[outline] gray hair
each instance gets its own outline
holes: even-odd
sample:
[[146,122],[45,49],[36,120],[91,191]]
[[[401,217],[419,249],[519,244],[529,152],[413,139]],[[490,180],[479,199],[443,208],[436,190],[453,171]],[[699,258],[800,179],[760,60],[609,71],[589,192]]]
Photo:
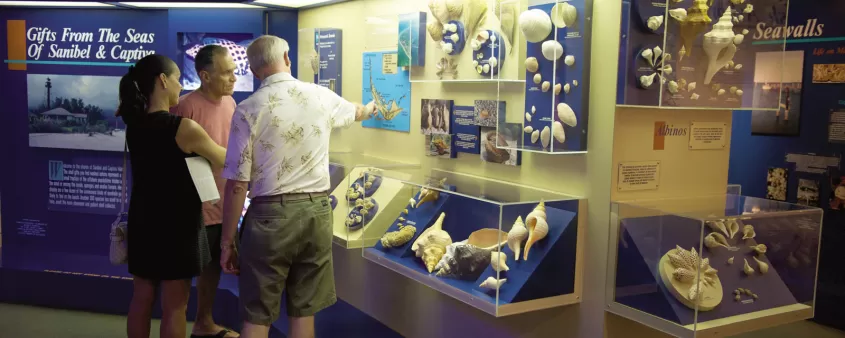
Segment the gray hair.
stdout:
[[276,36],[268,35],[263,35],[252,42],[247,49],[247,57],[250,64],[253,69],[259,69],[280,63],[284,63],[284,54],[290,51],[288,42],[283,39]]

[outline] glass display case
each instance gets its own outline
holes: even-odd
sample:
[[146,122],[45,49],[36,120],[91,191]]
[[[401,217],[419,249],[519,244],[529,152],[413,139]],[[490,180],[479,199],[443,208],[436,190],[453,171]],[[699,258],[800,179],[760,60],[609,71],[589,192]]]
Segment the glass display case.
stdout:
[[585,204],[580,198],[522,185],[435,169],[423,182],[397,181],[404,187],[395,199],[401,204],[400,210],[391,210],[381,222],[386,222],[378,241],[362,250],[364,257],[487,313],[499,317],[580,302],[583,240],[585,235]]
[[617,105],[670,108],[781,110],[782,90],[789,90],[790,84],[784,83],[787,69],[803,67],[803,58],[784,58],[786,35],[813,36],[822,29],[814,24],[800,27],[787,27],[788,1],[783,0],[623,0],[617,95]]
[[[518,28],[515,34],[520,47],[525,48],[525,56],[518,59],[521,75],[527,80],[516,96],[522,102],[481,102],[490,108],[478,110],[480,115],[487,112],[486,117],[481,120],[497,127],[497,134],[491,133],[482,136],[482,142],[494,144],[500,148],[543,153],[566,154],[586,152],[588,115],[590,46],[592,5],[592,0],[541,0],[502,1],[499,17],[506,17],[513,8],[518,8]],[[509,94],[505,83],[499,83],[499,97]]]
[[404,208],[404,204],[397,198],[406,187],[398,180],[413,180],[420,165],[397,162],[357,153],[330,153],[330,166],[331,188],[329,197],[333,212],[333,230],[335,243],[346,248],[359,248],[373,245],[381,236],[389,225],[389,221],[383,221],[387,216]]
[[727,336],[810,318],[814,312],[818,258],[822,221],[822,209],[740,195],[718,195],[707,197],[663,199],[613,203],[611,213],[612,230],[607,279],[607,310],[677,337]]

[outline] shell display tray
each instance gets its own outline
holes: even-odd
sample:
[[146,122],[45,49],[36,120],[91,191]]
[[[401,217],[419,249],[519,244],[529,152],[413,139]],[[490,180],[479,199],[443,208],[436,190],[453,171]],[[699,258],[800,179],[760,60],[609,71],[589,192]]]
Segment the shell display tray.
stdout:
[[379,206],[378,202],[373,199],[373,206],[370,210],[368,216],[363,216],[361,213],[363,207],[356,207],[350,211],[348,217],[355,217],[362,216],[362,222],[356,222],[351,225],[347,226],[348,231],[353,231],[358,230],[369,224],[378,212],[379,210]]
[[[677,300],[665,287],[662,282],[653,278],[657,275],[659,259],[677,245],[688,248],[700,248],[700,221],[673,215],[658,217],[629,218],[621,221],[616,278],[617,297],[616,302],[682,325],[693,324],[695,312]],[[727,265],[727,260],[732,257],[741,264],[743,257],[752,261],[752,251],[748,246],[756,244],[751,241],[743,241],[736,237],[731,243],[740,247],[739,251],[705,249],[701,256],[709,259],[713,268],[717,269],[724,293],[723,301],[711,311],[698,311],[698,323],[795,304],[813,299],[796,301],[791,290],[784,282],[778,269],[786,264],[775,264],[766,275],[756,274],[749,277],[742,272],[742,264]],[[752,303],[734,302],[731,291],[740,287],[754,290],[760,297]],[[628,295],[621,295],[619,290],[631,287],[656,284],[660,286],[652,292],[644,292]],[[778,218],[763,218],[754,220],[756,222],[783,222]],[[768,258],[762,259],[771,265]]]
[[[508,272],[501,273],[500,278],[508,278],[499,290],[499,301],[497,305],[495,291],[478,286],[489,277],[496,277],[496,272],[488,265],[477,280],[462,280],[446,277],[436,277],[428,272],[422,262],[410,249],[410,243],[400,248],[384,249],[378,244],[372,248],[365,249],[365,257],[459,299],[466,300],[480,300],[490,307],[572,293],[574,289],[575,273],[575,258],[577,234],[577,215],[578,201],[546,202],[550,231],[546,238],[534,245],[528,261],[515,262],[513,253],[505,246],[501,251],[507,255]],[[455,242],[466,240],[473,231],[485,228],[498,228],[499,206],[485,202],[453,195],[444,200],[445,194],[441,194],[442,207],[428,209],[424,215],[409,214],[417,221],[418,230],[416,236],[433,224],[439,212],[446,212],[443,229],[447,231]],[[536,203],[505,205],[501,211],[504,224],[511,225],[518,216],[525,216],[534,209]],[[427,224],[420,223],[424,218],[429,220]]]
[[[351,230],[346,227],[346,219],[355,206],[354,202],[347,201],[345,197],[350,183],[359,179],[361,173],[368,169],[364,167],[353,167],[348,170],[348,174],[338,185],[331,194],[337,198],[337,204],[333,213],[333,239],[335,244],[347,248],[353,248],[370,247],[376,243],[390,224],[390,221],[379,219],[383,217],[392,217],[403,208],[408,199],[397,198],[406,186],[399,181],[390,179],[380,180],[377,190],[366,197],[372,197],[378,205],[378,209],[374,214],[371,221],[358,230]],[[404,175],[399,172],[392,175]],[[403,179],[401,176],[396,179]]]

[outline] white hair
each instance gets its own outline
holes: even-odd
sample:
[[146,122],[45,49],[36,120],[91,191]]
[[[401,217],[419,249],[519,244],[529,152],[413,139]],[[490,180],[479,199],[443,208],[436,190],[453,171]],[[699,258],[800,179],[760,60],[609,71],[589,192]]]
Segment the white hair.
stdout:
[[252,42],[247,49],[247,58],[252,68],[257,70],[262,68],[280,63],[284,64],[284,54],[289,52],[289,43],[283,39],[276,36],[268,35],[263,35]]

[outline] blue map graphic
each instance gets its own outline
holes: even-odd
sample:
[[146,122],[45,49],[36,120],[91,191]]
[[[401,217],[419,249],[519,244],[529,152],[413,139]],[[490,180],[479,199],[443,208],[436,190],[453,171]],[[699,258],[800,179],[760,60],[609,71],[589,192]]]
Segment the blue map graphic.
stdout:
[[383,51],[381,52],[363,52],[363,93],[362,97],[364,104],[374,100],[376,106],[377,114],[370,119],[363,122],[363,126],[367,128],[377,128],[396,131],[410,132],[410,116],[411,86],[408,71],[400,67],[392,67],[397,70],[395,74],[384,74],[383,59],[385,55],[392,57],[395,63],[397,59],[397,51]]

